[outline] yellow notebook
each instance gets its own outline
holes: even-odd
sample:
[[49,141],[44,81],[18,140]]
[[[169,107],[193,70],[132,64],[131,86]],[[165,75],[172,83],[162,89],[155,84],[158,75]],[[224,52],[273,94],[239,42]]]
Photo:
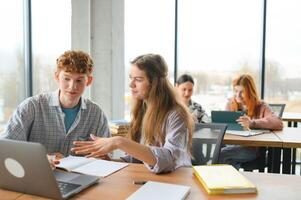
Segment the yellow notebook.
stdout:
[[239,172],[231,165],[217,164],[219,165],[209,165],[197,166],[193,166],[194,173],[195,175],[204,187],[208,194],[232,194],[239,193],[237,194],[246,193],[256,193],[257,191],[256,186],[252,183]]

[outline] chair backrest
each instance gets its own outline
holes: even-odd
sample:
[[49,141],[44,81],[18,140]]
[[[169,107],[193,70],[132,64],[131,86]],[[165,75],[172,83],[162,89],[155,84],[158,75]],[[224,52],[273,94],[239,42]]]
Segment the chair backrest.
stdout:
[[275,114],[281,118],[282,118],[282,117],[286,104],[269,104],[270,107]]
[[192,164],[194,165],[198,165],[217,164],[219,160],[220,150],[221,152],[221,147],[224,136],[227,126],[226,124],[208,123],[198,123],[196,124],[195,125],[195,130],[193,135],[192,144]]

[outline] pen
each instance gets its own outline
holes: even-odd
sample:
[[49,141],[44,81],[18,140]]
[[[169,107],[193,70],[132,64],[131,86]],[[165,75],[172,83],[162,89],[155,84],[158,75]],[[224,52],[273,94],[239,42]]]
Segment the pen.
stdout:
[[140,185],[142,185],[146,183],[148,181],[133,181],[133,184]]
[[252,130],[248,127],[246,127],[247,132],[248,131],[250,131]]

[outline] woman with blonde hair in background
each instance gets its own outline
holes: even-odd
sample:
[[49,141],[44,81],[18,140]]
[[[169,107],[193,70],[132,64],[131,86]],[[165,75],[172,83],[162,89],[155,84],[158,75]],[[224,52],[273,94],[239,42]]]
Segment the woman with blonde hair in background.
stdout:
[[136,57],[131,63],[130,76],[130,86],[132,95],[134,102],[132,110],[132,117],[128,134],[128,138],[118,136],[110,138],[100,138],[91,136],[93,141],[78,141],[74,143],[75,148],[71,149],[77,154],[83,154],[89,157],[97,157],[105,155],[114,150],[119,149],[127,153],[128,156],[122,158],[126,161],[144,163],[147,168],[153,172],[158,173],[163,173],[172,171],[181,166],[191,166],[191,161],[190,152],[192,140],[193,124],[193,120],[188,110],[176,97],[175,89],[169,81],[167,64],[161,56],[156,54],[147,54]]
[[[233,111],[242,111],[246,113],[245,115],[240,117],[237,121],[242,126],[247,130],[252,129],[263,129],[278,130],[282,130],[283,126],[282,120],[277,116],[273,112],[267,103],[260,99],[257,92],[254,80],[250,75],[244,74],[233,80],[233,84],[234,96],[229,100],[226,106],[226,110]],[[226,147],[222,148],[220,158],[220,163],[225,163],[232,164],[235,168],[240,168],[241,163],[248,162],[254,160],[258,157],[258,148],[254,147],[245,147],[238,145],[227,145]]]

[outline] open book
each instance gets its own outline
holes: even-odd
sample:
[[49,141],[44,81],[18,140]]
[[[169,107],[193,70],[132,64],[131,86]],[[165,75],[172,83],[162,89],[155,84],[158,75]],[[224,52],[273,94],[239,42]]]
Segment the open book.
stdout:
[[237,194],[244,193],[255,193],[258,191],[253,183],[252,183],[239,172],[233,166],[224,164],[218,164],[216,165],[209,165],[197,166],[193,166],[194,174],[200,182],[204,187],[208,194],[232,194],[239,193]]
[[55,167],[59,168],[66,169],[65,170],[84,174],[97,176],[101,177],[105,177],[127,166],[129,164],[127,163],[118,162],[103,160],[92,158],[81,157],[75,156],[69,156],[64,158],[60,159],[60,163]]
[[142,200],[140,199],[147,200],[156,200],[160,199],[177,200],[183,200],[186,198],[190,191],[190,186],[181,185],[175,184],[164,183],[151,181],[148,181],[141,187],[135,192],[126,199],[129,200]]

